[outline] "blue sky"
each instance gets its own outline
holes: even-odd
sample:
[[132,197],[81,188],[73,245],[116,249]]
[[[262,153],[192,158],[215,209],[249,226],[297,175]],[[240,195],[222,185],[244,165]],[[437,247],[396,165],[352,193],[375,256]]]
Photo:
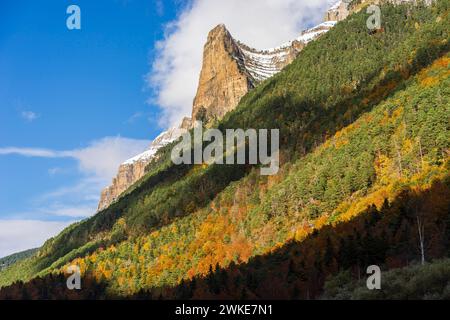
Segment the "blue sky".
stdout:
[[[72,221],[79,220],[95,213],[100,191],[110,182],[121,162],[143,151],[149,143],[162,129],[177,124],[180,118],[190,113],[200,71],[203,45],[209,30],[219,23],[225,23],[235,37],[254,47],[265,48],[278,45],[297,36],[303,29],[321,21],[329,0],[226,0],[78,0],[64,1],[5,0],[0,2],[0,256],[39,245],[47,238],[55,234]],[[70,30],[66,27],[67,7],[74,4],[81,8],[81,30]]]
[[[176,8],[171,2],[143,1],[106,1],[102,0],[50,1],[22,1],[0,1],[0,148],[22,148],[45,149],[55,151],[84,150],[107,139],[109,144],[130,144],[134,146],[122,152],[114,153],[116,162],[143,150],[150,140],[161,131],[158,122],[159,109],[147,101],[154,93],[145,84],[144,78],[155,53],[153,49],[155,42],[163,37],[165,22],[174,18]],[[91,214],[97,200],[99,186],[111,177],[94,168],[82,168],[78,157],[37,157],[11,153],[0,155],[0,220],[35,220],[68,222]],[[66,8],[71,4],[77,4],[81,9],[81,30],[68,30],[66,26]],[[93,187],[87,191],[89,182]]]

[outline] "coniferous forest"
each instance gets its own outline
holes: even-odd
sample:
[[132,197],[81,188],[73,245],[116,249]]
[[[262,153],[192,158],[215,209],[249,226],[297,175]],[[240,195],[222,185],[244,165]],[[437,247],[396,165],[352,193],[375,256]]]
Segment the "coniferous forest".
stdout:
[[[449,41],[450,29],[450,0],[437,0],[430,7],[422,4],[382,5],[383,28],[373,33],[364,27],[368,16],[364,9],[351,15],[304,49],[295,60],[278,74],[260,84],[241,99],[237,108],[212,125],[225,132],[227,128],[280,128],[280,172],[273,176],[261,176],[258,165],[174,165],[170,160],[171,144],[159,150],[159,157],[147,166],[147,174],[107,208],[93,216],[70,226],[30,255],[26,255],[0,271],[0,299],[366,299],[450,299],[450,62]],[[68,265],[79,265],[83,278],[83,290],[68,291],[65,286]],[[366,268],[377,264],[383,272],[383,289],[370,291],[366,286]]]

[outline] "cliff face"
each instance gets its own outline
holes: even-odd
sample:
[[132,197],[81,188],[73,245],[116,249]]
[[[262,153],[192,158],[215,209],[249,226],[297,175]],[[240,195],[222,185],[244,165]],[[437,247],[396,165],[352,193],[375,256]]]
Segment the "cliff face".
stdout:
[[[367,6],[372,4],[376,5],[380,5],[384,3],[390,3],[396,5],[406,3],[411,3],[416,5],[424,3],[426,5],[430,5],[436,0],[378,0],[354,0],[346,6],[347,13],[346,13],[344,18],[340,19],[341,21],[350,14],[358,12],[363,9],[367,8]],[[339,1],[336,5],[331,8],[336,10],[343,10],[344,5],[343,1]]]
[[343,1],[338,1],[338,2],[328,9],[325,16],[325,21],[340,21],[345,19],[349,14],[349,5],[348,1],[347,3]]
[[197,92],[193,104],[192,117],[193,121],[200,120],[206,123],[222,118],[226,113],[234,109],[245,94],[259,83],[277,73],[288,64],[292,62],[305,45],[302,41],[293,41],[277,48],[262,50],[254,49],[234,39],[222,23],[210,31],[204,48],[203,61]]
[[206,43],[204,47],[203,60],[197,92],[193,104],[192,117],[193,121],[200,120],[207,124],[222,117],[237,106],[242,97],[259,83],[273,76],[294,60],[307,44],[329,30],[334,26],[335,21],[327,21],[313,28],[303,31],[297,39],[285,43],[278,47],[262,50],[252,48],[234,39],[223,24],[217,26],[209,32]]
[[117,199],[119,195],[123,193],[126,189],[144,175],[147,162],[143,161],[137,161],[130,164],[120,164],[117,176],[113,179],[112,184],[101,192],[101,195],[98,207],[98,211],[102,210],[109,206],[113,201]]
[[145,168],[155,157],[157,150],[179,138],[191,126],[189,118],[184,118],[181,126],[177,128],[172,128],[162,133],[156,138],[151,143],[148,150],[128,160],[120,165],[117,176],[113,180],[111,185],[102,191],[98,207],[98,211],[106,208],[134,183],[146,174]]
[[[303,31],[298,38],[285,43],[278,47],[262,50],[252,48],[234,39],[223,23],[217,26],[209,32],[205,46],[204,44],[203,60],[197,92],[193,102],[192,118],[184,118],[180,126],[164,132],[154,140],[147,151],[123,163],[119,168],[119,172],[113,180],[111,185],[102,191],[98,211],[107,207],[132,185],[144,175],[146,166],[154,157],[159,148],[175,140],[192,127],[193,121],[200,120],[207,124],[220,119],[227,113],[235,108],[242,97],[259,83],[271,77],[282,70],[286,66],[291,63],[309,42],[314,40],[332,28],[337,23],[333,19],[340,20],[344,18],[343,14],[330,14],[326,21],[313,28]],[[337,3],[328,12],[340,10],[341,4]]]
[[197,92],[193,104],[192,116],[193,120],[200,120],[205,122],[223,117],[223,115],[234,108],[242,97],[253,87],[249,74],[238,60],[243,58],[240,49],[224,25],[219,25],[208,33],[207,41],[204,47],[203,62]]
[[[335,4],[328,9],[325,15],[325,21],[335,21],[337,22],[343,20],[353,13],[357,12],[362,9],[367,7],[368,5],[373,4],[378,5],[384,2],[387,2],[395,4],[408,3],[417,3],[417,0],[363,0],[349,1],[345,1],[339,0]],[[430,5],[434,0],[424,0],[425,4]]]

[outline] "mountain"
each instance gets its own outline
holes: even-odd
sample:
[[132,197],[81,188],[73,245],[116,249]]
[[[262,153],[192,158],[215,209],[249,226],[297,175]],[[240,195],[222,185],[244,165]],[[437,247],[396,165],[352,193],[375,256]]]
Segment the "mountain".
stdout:
[[206,43],[204,47],[202,67],[197,92],[193,102],[192,117],[193,121],[200,120],[207,123],[219,120],[238,105],[241,98],[260,83],[275,75],[292,62],[308,43],[316,39],[328,31],[335,25],[336,21],[326,21],[316,26],[302,32],[298,38],[283,44],[278,47],[261,50],[252,48],[239,41],[235,40],[223,24],[217,26],[209,32]]
[[179,127],[172,128],[161,133],[151,144],[145,152],[127,161],[120,165],[117,176],[113,179],[112,184],[102,191],[98,207],[98,211],[105,209],[133,184],[145,175],[147,165],[153,160],[157,150],[178,138],[191,127],[193,121],[201,120],[207,123],[213,120],[218,120],[237,106],[241,98],[259,83],[275,75],[294,60],[300,51],[309,43],[331,29],[337,22],[328,20],[310,29],[303,31],[297,39],[283,44],[279,47],[262,50],[253,49],[234,39],[223,24],[218,25],[209,32],[203,54],[203,62],[197,92],[193,102],[192,119],[184,118]]
[[339,0],[341,1],[338,1],[332,6],[327,10],[325,17],[325,21],[339,21],[344,20],[348,16],[350,12],[349,9],[349,5],[350,1],[344,1],[346,2]]
[[117,200],[124,191],[145,175],[147,166],[151,161],[156,159],[157,150],[181,137],[187,130],[190,126],[190,120],[185,118],[179,127],[173,127],[163,132],[154,139],[146,151],[126,161],[119,166],[118,174],[113,180],[111,185],[107,187],[102,191],[98,207],[98,212],[108,207],[112,202]]
[[[212,125],[223,132],[229,128],[280,128],[280,170],[276,176],[261,176],[257,165],[174,165],[170,159],[171,143],[159,149],[147,172],[116,201],[92,217],[72,225],[49,241],[33,256],[19,262],[0,273],[0,298],[96,298],[113,297],[187,299],[215,298],[226,299],[311,299],[325,296],[338,297],[342,279],[349,279],[347,295],[361,296],[359,280],[369,265],[376,264],[392,279],[402,279],[413,264],[438,263],[438,273],[449,264],[435,262],[450,255],[450,131],[448,125],[450,86],[450,0],[438,0],[431,7],[410,4],[382,6],[384,28],[374,33],[366,28],[366,10],[359,10],[337,24],[325,34],[305,47],[292,62],[275,75],[260,83],[241,98],[237,106]],[[83,289],[75,293],[60,287],[68,265],[78,265],[83,275]],[[437,282],[436,268],[423,268],[422,288]],[[384,292],[392,299],[399,290],[409,291],[409,286],[396,286]],[[444,296],[448,283],[441,283],[431,292]],[[416,297],[427,297],[418,291]]]

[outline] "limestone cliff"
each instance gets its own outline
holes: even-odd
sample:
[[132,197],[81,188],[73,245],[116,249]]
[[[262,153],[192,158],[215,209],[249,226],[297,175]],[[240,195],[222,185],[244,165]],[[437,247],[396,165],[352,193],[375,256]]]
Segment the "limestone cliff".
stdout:
[[[295,39],[285,43],[278,47],[262,50],[252,48],[234,39],[223,23],[217,26],[209,32],[204,48],[202,65],[197,92],[192,106],[192,118],[184,118],[180,126],[164,132],[154,140],[147,151],[123,163],[119,168],[118,174],[113,180],[111,185],[102,191],[98,211],[107,207],[125,191],[145,174],[145,168],[154,158],[156,153],[159,148],[175,140],[192,127],[193,121],[200,120],[209,123],[216,119],[222,118],[225,114],[234,109],[245,94],[260,83],[279,72],[287,65],[291,63],[309,42],[314,40],[332,28],[337,22],[331,19],[343,20],[343,14],[330,13],[327,17],[326,21],[313,28],[304,31]],[[328,11],[340,10],[340,4],[336,4]]]
[[243,58],[239,47],[237,43],[222,23],[209,32],[207,41],[204,47],[203,60],[197,92],[193,102],[192,119],[206,122],[215,118],[220,118],[235,107],[239,101],[253,86],[249,72],[243,67],[242,62]]
[[[372,4],[376,5],[380,5],[384,3],[399,4],[406,3],[410,3],[414,5],[421,4],[430,5],[435,1],[433,0],[354,0],[348,4],[347,7],[348,11],[347,15],[354,13],[366,8],[367,6]],[[344,1],[338,1],[341,3]],[[337,6],[338,4],[334,5]]]
[[184,118],[180,127],[175,127],[163,132],[156,138],[151,143],[148,150],[126,161],[119,166],[118,174],[113,180],[111,185],[102,191],[98,207],[98,211],[106,208],[134,183],[146,174],[146,170],[145,172],[146,167],[155,157],[158,150],[162,147],[174,141],[187,131],[187,128],[191,127],[190,118]]
[[200,120],[206,123],[222,118],[225,114],[234,109],[245,94],[259,83],[269,78],[279,72],[296,58],[299,52],[310,42],[329,30],[334,26],[335,21],[327,21],[313,28],[306,30],[296,39],[283,44],[279,47],[262,50],[252,48],[234,39],[223,23],[217,26],[209,32],[204,48],[202,65],[197,92],[193,102],[192,117],[193,121]]
[[345,19],[349,14],[349,2],[351,1],[338,1],[338,2],[328,9],[325,16],[325,21],[340,21]]

